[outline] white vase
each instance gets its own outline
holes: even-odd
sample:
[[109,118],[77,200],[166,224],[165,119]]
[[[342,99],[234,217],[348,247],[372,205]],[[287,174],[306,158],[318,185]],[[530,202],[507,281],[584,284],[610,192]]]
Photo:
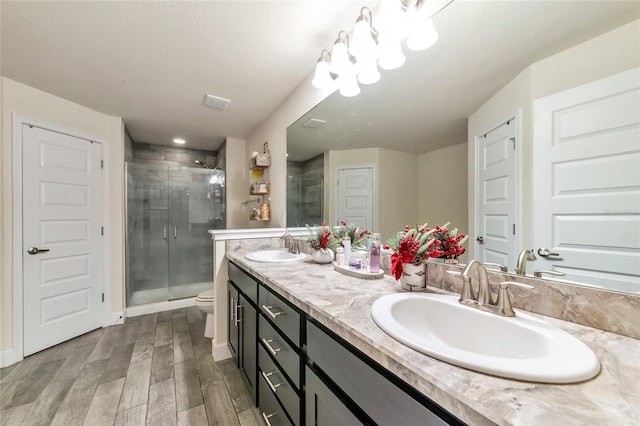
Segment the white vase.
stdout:
[[412,292],[426,291],[427,273],[427,266],[423,264],[417,266],[411,263],[403,263],[403,272],[399,281],[402,289]]
[[331,249],[325,248],[327,249],[318,249],[313,251],[312,256],[313,261],[317,263],[322,264],[330,263],[333,261],[334,257],[334,253]]

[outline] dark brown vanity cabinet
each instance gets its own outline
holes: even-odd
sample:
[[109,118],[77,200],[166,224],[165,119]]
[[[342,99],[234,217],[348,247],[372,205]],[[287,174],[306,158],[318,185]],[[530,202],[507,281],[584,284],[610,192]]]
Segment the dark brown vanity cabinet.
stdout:
[[315,321],[269,288],[230,263],[229,268],[229,346],[247,379],[261,415],[267,425],[349,426],[354,425],[463,425],[460,421],[337,335]]
[[229,348],[237,366],[241,369],[244,378],[248,385],[253,402],[257,404],[257,393],[258,389],[257,376],[257,311],[256,307],[257,299],[257,289],[258,285],[254,278],[250,276],[236,266],[230,263],[229,267],[228,308],[228,322]]
[[259,389],[259,408],[262,416],[267,424],[276,425],[302,425],[302,398],[304,386],[303,373],[304,357],[301,347],[304,323],[302,314],[282,298],[260,284],[258,298],[258,359],[260,384]]

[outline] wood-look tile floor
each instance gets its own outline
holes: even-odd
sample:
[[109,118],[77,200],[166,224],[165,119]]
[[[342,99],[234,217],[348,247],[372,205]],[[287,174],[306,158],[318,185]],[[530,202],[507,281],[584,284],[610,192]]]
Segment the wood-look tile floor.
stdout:
[[30,356],[18,363],[0,370],[0,425],[86,425],[90,426],[111,425],[263,425],[260,415],[254,406],[242,377],[231,360],[215,363],[211,354],[211,341],[204,337],[204,323],[202,313],[194,307],[126,319],[125,324],[96,330]]

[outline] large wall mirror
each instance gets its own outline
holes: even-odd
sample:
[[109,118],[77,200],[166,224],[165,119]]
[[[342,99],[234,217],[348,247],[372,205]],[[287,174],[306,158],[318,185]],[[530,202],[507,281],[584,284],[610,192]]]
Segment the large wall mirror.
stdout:
[[[287,226],[293,227],[338,220],[336,200],[337,165],[375,165],[376,199],[374,203],[374,223],[385,239],[405,225],[438,216],[436,222],[450,220],[475,240],[474,230],[469,230],[469,215],[474,215],[474,206],[467,204],[468,118],[530,65],[598,36],[626,25],[640,17],[640,9],[635,2],[548,2],[454,1],[433,19],[440,36],[438,43],[427,51],[413,52],[405,50],[406,62],[400,69],[382,72],[382,79],[374,85],[361,85],[362,92],[357,97],[347,98],[335,92],[289,127],[287,131],[288,172],[287,177]],[[640,294],[640,272],[632,267],[630,285],[617,287],[602,280],[579,280],[583,284]],[[423,189],[435,187],[463,193],[462,197],[448,201]],[[638,244],[624,249],[636,258],[640,255],[640,231],[636,224],[629,228]],[[533,98],[523,113],[521,127],[531,128]],[[389,204],[398,205],[408,198],[419,200],[390,212]],[[533,221],[524,212],[520,221],[529,228]],[[533,242],[527,241],[511,253],[511,258],[517,257],[518,252]],[[520,182],[519,190],[530,183],[529,193],[535,191],[535,182]],[[631,182],[632,191],[640,194],[638,184]],[[515,264],[509,263],[509,271],[514,272]],[[576,85],[585,83],[576,76]]]

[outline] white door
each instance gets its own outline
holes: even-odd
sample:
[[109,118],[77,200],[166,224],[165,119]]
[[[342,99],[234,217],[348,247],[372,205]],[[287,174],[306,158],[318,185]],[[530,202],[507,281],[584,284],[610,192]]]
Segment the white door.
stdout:
[[[640,67],[632,70],[536,100],[534,104],[534,152],[534,242],[538,258],[536,269],[551,269],[567,274],[563,279],[608,287],[612,289],[640,293]],[[544,257],[547,251],[554,254]]]
[[477,138],[477,163],[476,168],[478,175],[477,214],[476,220],[478,231],[476,238],[477,244],[477,257],[480,261],[496,263],[504,265],[511,269],[515,267],[515,257],[517,252],[516,237],[516,195],[515,191],[516,183],[516,120],[513,118],[493,130]]
[[28,355],[102,326],[101,232],[101,145],[90,141],[23,124],[23,280],[24,356]]
[[338,220],[344,220],[349,224],[353,224],[366,229],[372,229],[373,225],[373,168],[348,168],[338,169],[337,195],[338,215]]

